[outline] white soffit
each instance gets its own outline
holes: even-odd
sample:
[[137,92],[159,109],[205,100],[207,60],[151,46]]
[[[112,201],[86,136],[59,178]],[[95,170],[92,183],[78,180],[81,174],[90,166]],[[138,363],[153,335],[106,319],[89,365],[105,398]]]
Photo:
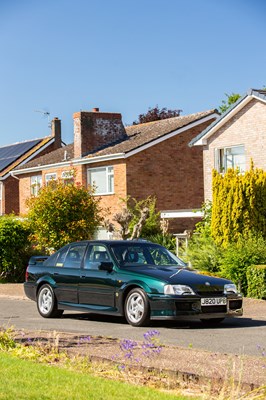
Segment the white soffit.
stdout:
[[202,218],[203,216],[203,212],[200,210],[172,210],[168,211],[161,211],[161,215],[160,215],[162,219],[167,218],[165,219],[178,218]]

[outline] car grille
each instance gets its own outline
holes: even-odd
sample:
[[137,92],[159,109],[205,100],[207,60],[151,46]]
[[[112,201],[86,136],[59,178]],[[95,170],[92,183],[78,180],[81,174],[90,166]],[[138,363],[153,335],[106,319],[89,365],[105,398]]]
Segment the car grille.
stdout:
[[226,305],[216,305],[214,306],[206,306],[201,307],[202,314],[203,313],[225,313],[227,312],[227,308]]
[[200,296],[207,297],[213,297],[222,296],[224,295],[224,291],[222,290],[214,290],[216,291],[210,290],[212,291],[197,291],[197,292]]
[[176,302],[175,304],[177,312],[178,311],[191,311],[192,309],[192,303],[188,302],[184,303],[180,303],[182,302],[178,303]]

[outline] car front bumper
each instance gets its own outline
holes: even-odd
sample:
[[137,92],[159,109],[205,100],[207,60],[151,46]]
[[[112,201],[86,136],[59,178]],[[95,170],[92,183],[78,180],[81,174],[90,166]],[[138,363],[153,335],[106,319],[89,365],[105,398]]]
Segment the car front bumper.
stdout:
[[243,315],[243,298],[239,295],[231,295],[226,298],[226,304],[222,305],[213,305],[201,306],[201,297],[191,297],[169,296],[170,297],[162,296],[149,296],[151,311],[151,319],[187,320],[213,319],[218,318],[238,317]]

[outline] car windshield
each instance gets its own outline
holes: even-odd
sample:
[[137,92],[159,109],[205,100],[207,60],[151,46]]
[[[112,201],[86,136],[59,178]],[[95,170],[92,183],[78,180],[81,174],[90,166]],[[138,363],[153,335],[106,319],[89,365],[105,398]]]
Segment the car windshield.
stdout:
[[186,268],[186,264],[180,259],[165,248],[161,246],[145,243],[134,243],[115,243],[111,245],[112,250],[118,262],[120,267],[137,266],[143,265],[164,266],[177,266],[182,268]]

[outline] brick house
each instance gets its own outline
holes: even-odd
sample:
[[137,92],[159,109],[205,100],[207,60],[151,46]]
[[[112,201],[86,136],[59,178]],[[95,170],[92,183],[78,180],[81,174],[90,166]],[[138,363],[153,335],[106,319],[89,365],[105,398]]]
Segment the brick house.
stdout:
[[238,168],[243,172],[249,169],[252,161],[255,167],[266,170],[266,90],[259,90],[251,89],[241,98],[225,113],[190,142],[190,146],[203,148],[204,180],[204,196],[205,200],[212,200],[212,170],[215,169],[221,173],[225,172],[229,168]]
[[111,215],[120,210],[121,206],[119,199],[131,196],[139,200],[143,199],[150,195],[157,196],[157,207],[167,219],[173,216],[180,217],[172,220],[171,228],[175,231],[181,231],[192,228],[197,220],[196,214],[192,211],[201,207],[204,195],[203,184],[203,163],[201,147],[189,147],[188,143],[218,117],[216,110],[212,110],[143,124],[124,127],[122,121],[121,114],[101,112],[97,108],[90,111],[82,111],[74,114],[74,143],[38,158],[17,169],[13,173],[20,181],[20,211],[22,215],[27,212],[25,201],[33,192],[31,183],[38,182],[43,184],[52,178],[69,179],[71,169],[75,168],[75,180],[85,186],[96,184],[96,196],[101,196],[101,207],[110,209]]
[[13,169],[17,168],[38,157],[55,150],[62,146],[61,139],[61,121],[56,117],[52,122],[52,126],[51,135],[43,138],[25,141],[1,147],[0,148],[0,215],[8,214],[12,213],[19,214],[19,181],[12,173]]

